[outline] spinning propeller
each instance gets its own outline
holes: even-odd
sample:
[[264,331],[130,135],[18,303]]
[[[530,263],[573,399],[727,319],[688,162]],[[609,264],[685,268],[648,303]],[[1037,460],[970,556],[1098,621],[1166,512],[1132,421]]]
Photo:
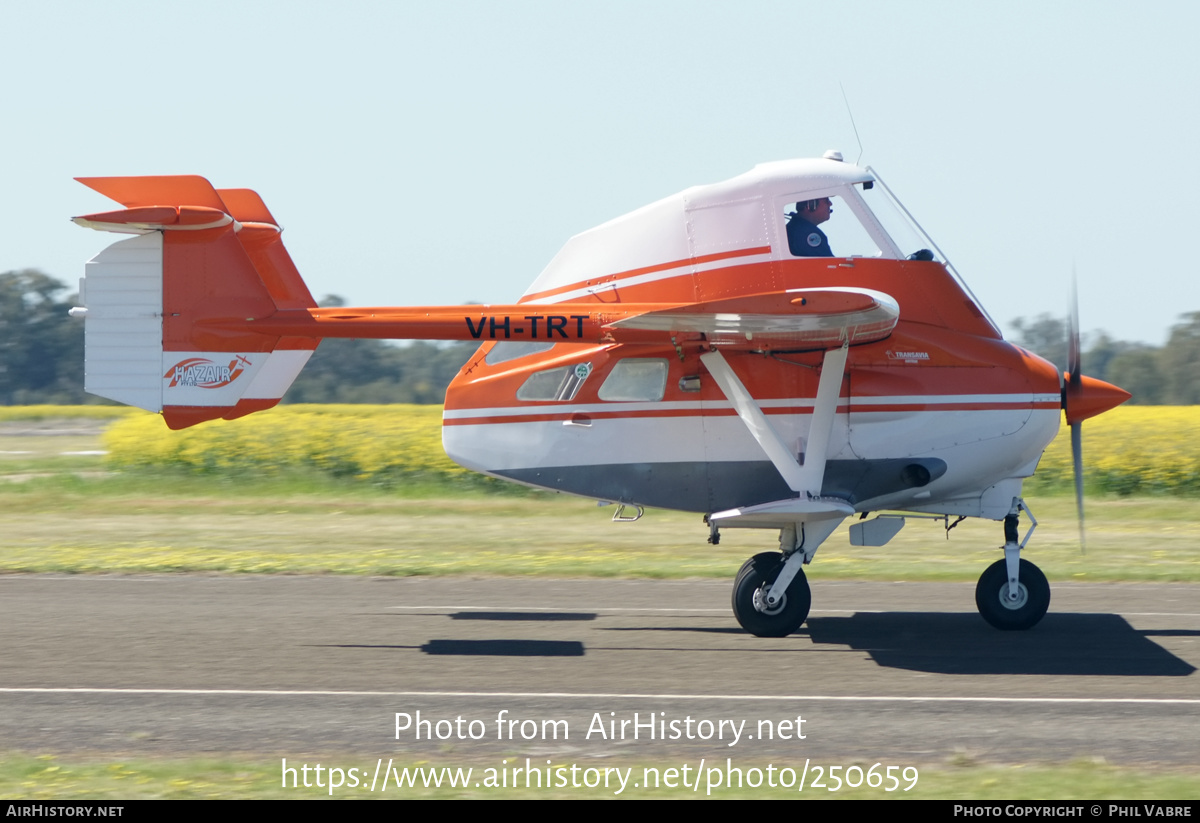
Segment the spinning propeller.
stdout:
[[1082,372],[1082,363],[1077,292],[1073,273],[1072,282],[1072,303],[1069,321],[1068,370],[1062,394],[1062,404],[1070,430],[1073,470],[1081,549],[1085,551],[1085,539],[1083,495],[1082,421],[1119,405],[1131,397],[1130,393],[1104,381],[1084,376]]

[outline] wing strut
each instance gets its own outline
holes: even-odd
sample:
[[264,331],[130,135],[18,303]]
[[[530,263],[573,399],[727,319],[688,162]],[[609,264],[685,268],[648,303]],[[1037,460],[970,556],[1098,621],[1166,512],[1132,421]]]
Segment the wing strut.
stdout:
[[701,355],[701,359],[747,428],[792,490],[809,499],[819,496],[823,482],[829,445],[848,354],[848,343],[838,348],[826,350],[808,435],[804,463],[800,462],[766,417],[762,410],[720,352],[715,350]]
[[701,355],[701,359],[754,438],[798,497],[710,514],[708,521],[718,527],[780,528],[780,547],[786,560],[765,598],[767,607],[774,608],[781,600],[803,563],[810,562],[819,546],[854,508],[842,500],[819,497],[823,483],[828,449],[848,356],[848,340],[838,348],[826,350],[810,424],[804,463],[800,462],[766,417],[757,403],[718,350]]

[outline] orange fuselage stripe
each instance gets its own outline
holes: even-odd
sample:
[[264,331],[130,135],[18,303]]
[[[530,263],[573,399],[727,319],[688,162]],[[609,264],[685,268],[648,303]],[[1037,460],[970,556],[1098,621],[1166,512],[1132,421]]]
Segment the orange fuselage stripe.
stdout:
[[535,300],[539,300],[591,286],[598,286],[637,276],[689,266],[700,265],[727,259],[768,254],[771,250],[770,246],[764,246],[716,253],[632,269],[612,274],[602,275],[583,281],[530,294],[522,297],[519,303],[525,303]]
[[[456,417],[443,420],[443,426],[484,425],[506,423],[554,422],[580,418],[591,420],[608,419],[710,417],[736,416],[737,412],[731,408],[695,409],[676,409],[600,412],[582,412],[564,408],[560,410],[540,412],[532,409],[528,414],[484,415],[477,417]],[[861,414],[907,412],[1020,411],[1030,408],[1040,410],[1059,410],[1060,404],[1051,402],[1013,403],[966,402],[949,404],[925,403],[913,403],[861,406],[839,405],[836,414]],[[762,409],[766,415],[783,415],[812,414],[813,407],[808,405]],[[470,410],[460,409],[460,413]]]

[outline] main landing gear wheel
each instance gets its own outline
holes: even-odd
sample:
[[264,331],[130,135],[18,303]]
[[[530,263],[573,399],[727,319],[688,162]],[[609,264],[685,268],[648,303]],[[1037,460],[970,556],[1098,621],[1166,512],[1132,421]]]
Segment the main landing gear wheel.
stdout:
[[759,553],[745,562],[735,578],[732,600],[734,615],[744,629],[758,637],[785,637],[798,629],[807,618],[811,604],[811,592],[803,570],[799,570],[787,589],[784,598],[773,608],[766,605],[766,597],[784,564],[783,555],[777,552]]
[[981,616],[993,627],[1002,630],[1026,630],[1037,624],[1047,612],[1050,600],[1050,587],[1042,571],[1031,562],[1021,559],[1019,566],[1018,598],[1014,601],[1008,597],[1008,581],[1006,560],[999,560],[984,571],[979,580],[976,591],[976,603]]

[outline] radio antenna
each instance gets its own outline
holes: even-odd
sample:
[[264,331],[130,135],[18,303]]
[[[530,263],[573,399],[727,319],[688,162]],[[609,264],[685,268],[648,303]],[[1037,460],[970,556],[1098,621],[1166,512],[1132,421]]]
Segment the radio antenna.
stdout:
[[854,165],[860,165],[861,158],[864,152],[861,140],[854,120],[852,111],[843,85],[839,79],[839,88],[841,91],[855,135],[859,148],[859,154]]

